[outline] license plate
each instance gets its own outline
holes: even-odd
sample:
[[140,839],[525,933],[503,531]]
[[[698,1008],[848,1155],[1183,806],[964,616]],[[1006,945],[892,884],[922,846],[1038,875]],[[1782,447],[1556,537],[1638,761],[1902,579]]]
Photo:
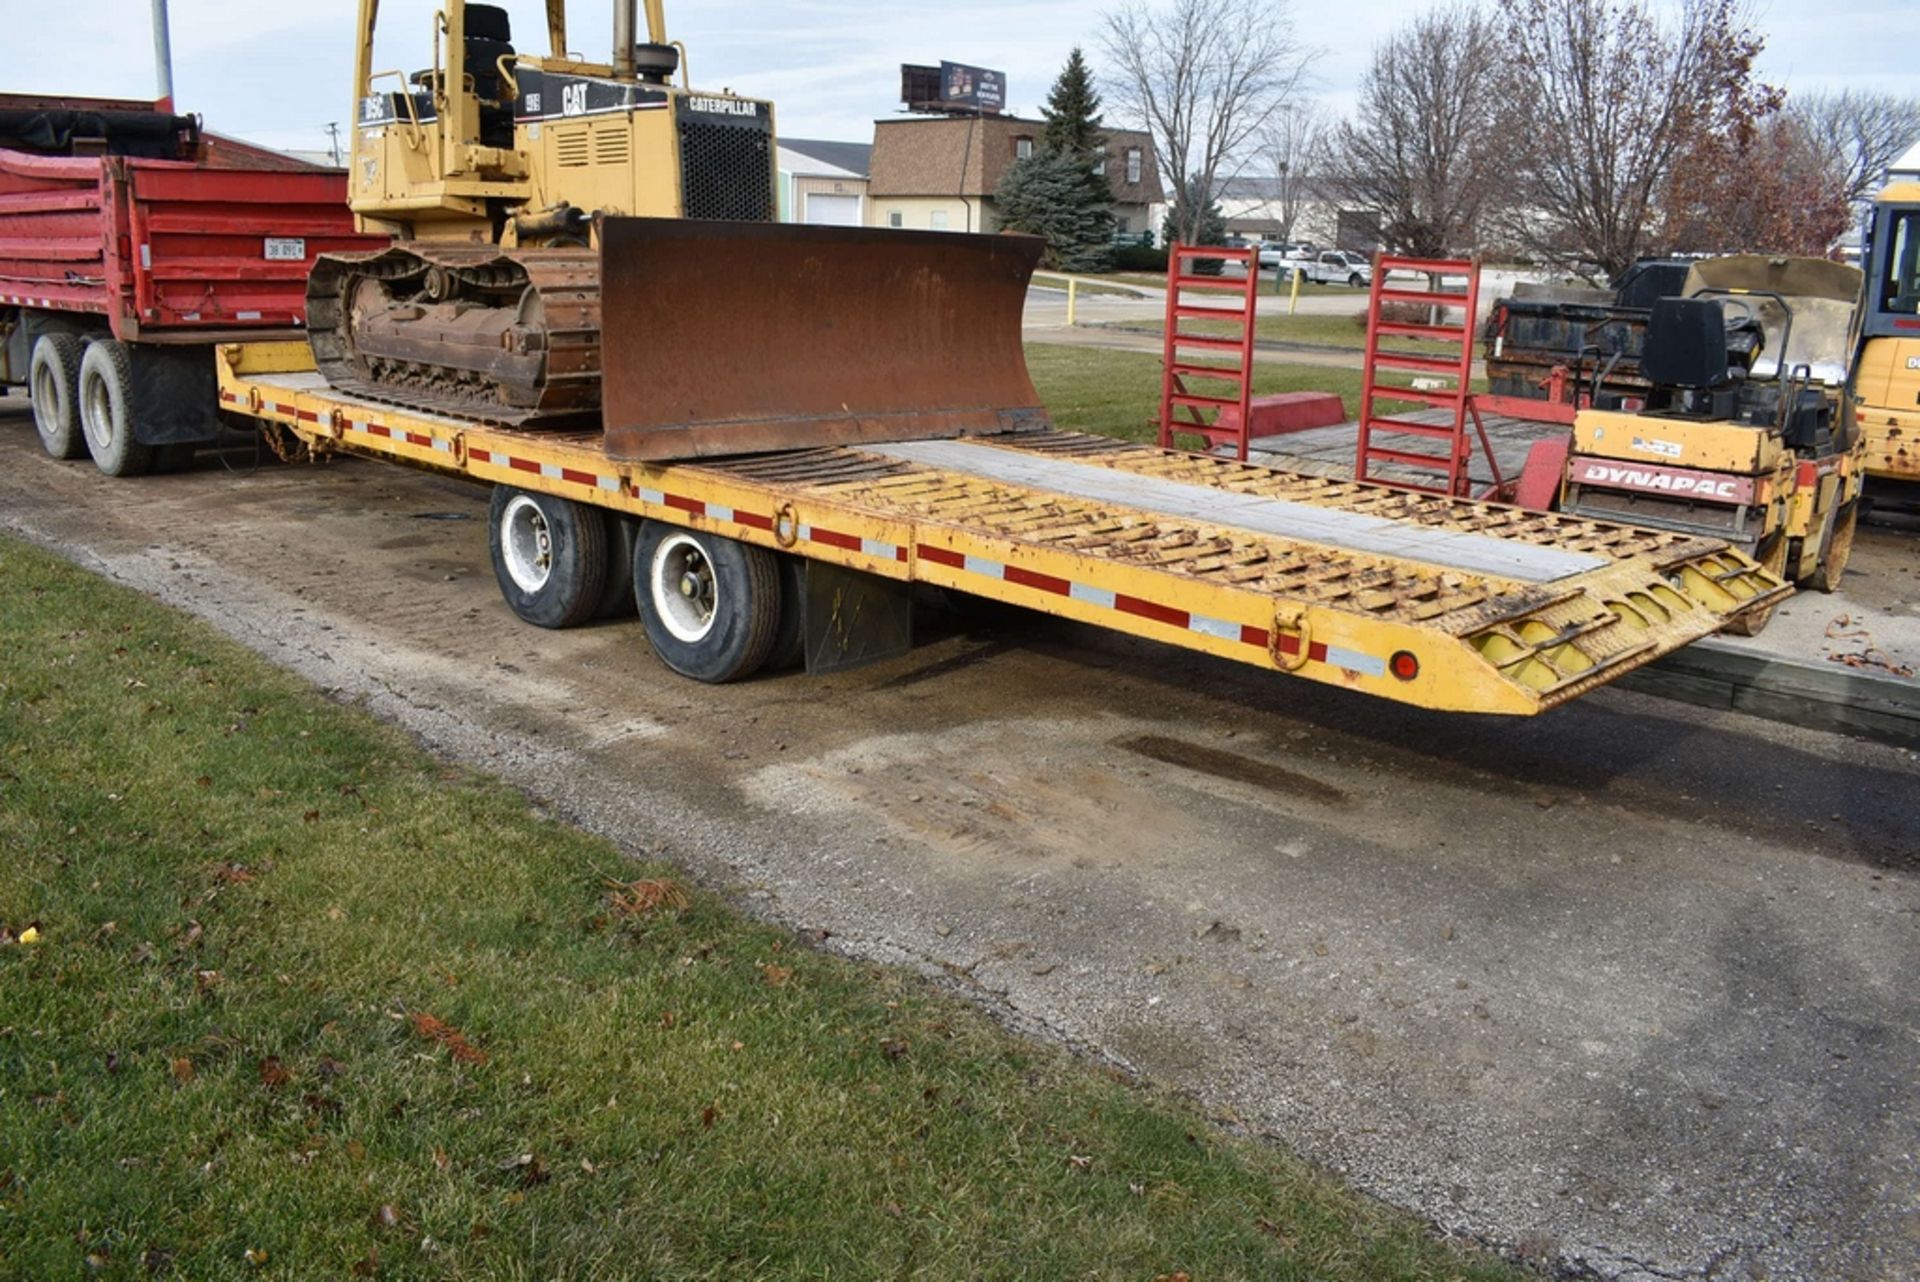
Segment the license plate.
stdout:
[[266,238],[264,242],[264,259],[271,261],[303,261],[306,257],[306,246],[304,238]]

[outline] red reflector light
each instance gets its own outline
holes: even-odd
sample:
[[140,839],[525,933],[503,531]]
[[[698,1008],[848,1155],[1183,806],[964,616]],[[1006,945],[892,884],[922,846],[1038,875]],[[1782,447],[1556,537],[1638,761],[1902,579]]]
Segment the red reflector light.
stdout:
[[1411,652],[1400,651],[1393,654],[1389,661],[1389,669],[1395,677],[1403,681],[1412,681],[1419,675],[1420,667],[1418,659]]

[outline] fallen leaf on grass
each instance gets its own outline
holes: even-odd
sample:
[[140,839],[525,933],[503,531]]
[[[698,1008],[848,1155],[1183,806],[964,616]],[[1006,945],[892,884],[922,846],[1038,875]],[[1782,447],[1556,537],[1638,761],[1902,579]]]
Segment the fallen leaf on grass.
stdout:
[[782,986],[790,980],[793,974],[793,968],[770,964],[764,964],[760,967],[766,983],[770,986]]
[[616,915],[626,918],[643,916],[662,909],[678,912],[690,906],[690,898],[686,890],[675,882],[664,879],[644,879],[623,883],[607,879],[609,906]]
[[414,1029],[419,1036],[445,1046],[456,1061],[473,1065],[484,1065],[489,1061],[486,1052],[472,1045],[457,1028],[429,1014],[415,1013],[408,1017]]
[[702,1109],[700,1116],[703,1129],[712,1129],[718,1116],[717,1110],[712,1106],[707,1106]]
[[193,1081],[195,1074],[195,1069],[191,1060],[184,1057],[173,1058],[170,1064],[170,1070],[173,1077],[181,1083],[187,1083]]
[[433,1152],[432,1159],[437,1170],[445,1174],[450,1168],[450,1158],[443,1148],[436,1147]]
[[289,1083],[292,1079],[292,1074],[277,1057],[270,1056],[261,1060],[258,1067],[258,1073],[261,1084],[270,1089],[277,1089]]
[[883,1040],[880,1044],[880,1048],[885,1058],[891,1062],[896,1062],[910,1054],[910,1044],[903,1040]]

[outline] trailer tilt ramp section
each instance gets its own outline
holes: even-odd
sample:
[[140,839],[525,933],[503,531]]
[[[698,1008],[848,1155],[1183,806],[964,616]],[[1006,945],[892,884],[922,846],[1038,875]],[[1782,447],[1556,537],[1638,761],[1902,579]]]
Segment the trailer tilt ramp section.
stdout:
[[1530,715],[1558,705],[1788,595],[1791,589],[1723,542],[1315,477],[1045,428],[935,442],[836,446],[690,464],[611,460],[599,433],[516,429],[397,409],[333,392],[318,378],[303,344],[227,344],[218,350],[221,405],[285,429],[316,451],[386,459],[565,497],[629,515],[681,525],[899,581],[934,584],[1407,704],[1449,711]]

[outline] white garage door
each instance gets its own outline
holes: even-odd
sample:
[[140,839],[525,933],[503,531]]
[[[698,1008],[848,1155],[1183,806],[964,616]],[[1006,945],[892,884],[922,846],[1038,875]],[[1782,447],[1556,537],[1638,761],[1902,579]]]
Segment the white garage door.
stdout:
[[858,226],[861,222],[860,197],[856,195],[842,195],[810,193],[805,198],[805,222],[809,224],[843,226]]

